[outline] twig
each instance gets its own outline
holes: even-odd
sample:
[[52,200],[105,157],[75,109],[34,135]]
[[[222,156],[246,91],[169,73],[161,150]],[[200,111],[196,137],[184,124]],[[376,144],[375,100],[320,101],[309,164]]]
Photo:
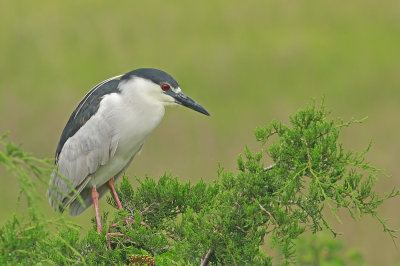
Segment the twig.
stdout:
[[25,237],[20,237],[20,233],[21,234],[24,232],[35,228],[36,227],[32,227],[26,228],[27,224],[28,226],[28,221],[26,221],[26,222],[21,230],[17,232],[16,237],[16,239],[22,239]]
[[111,250],[111,246],[110,237],[120,236],[121,237],[125,235],[121,233],[108,233],[106,234],[107,242],[108,250]]
[[130,208],[127,206],[125,206],[125,210],[126,209],[131,213],[131,217],[134,218],[134,210]]
[[264,168],[263,170],[266,172],[270,170],[278,164],[276,163],[274,164]]
[[163,204],[168,202],[172,202],[174,200],[171,198],[169,199],[168,199],[162,202],[154,202],[152,203],[142,211],[141,210],[141,215],[143,216],[147,215],[147,214],[152,212],[152,210],[151,209],[156,206],[159,206]]
[[277,223],[277,222],[273,215],[268,211],[259,203],[259,208],[260,206],[261,210],[268,214],[274,222],[278,228],[280,232],[283,242],[285,242],[285,239],[281,229],[279,223]]
[[247,231],[236,225],[235,228],[246,234],[247,234],[251,231]]
[[208,265],[209,260],[210,262],[211,256],[213,254],[214,250],[210,249],[203,255],[203,256],[201,260],[200,266],[204,266]]

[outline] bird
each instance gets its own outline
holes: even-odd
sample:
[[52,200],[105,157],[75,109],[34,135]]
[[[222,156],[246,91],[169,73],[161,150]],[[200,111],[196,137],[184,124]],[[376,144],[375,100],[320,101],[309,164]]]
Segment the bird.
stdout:
[[130,72],[107,79],[94,86],[84,97],[72,113],[61,135],[55,154],[55,168],[51,175],[47,192],[50,204],[55,211],[63,212],[69,207],[69,216],[76,216],[80,214],[93,204],[96,216],[97,232],[101,234],[102,228],[99,211],[98,200],[110,190],[118,208],[123,209],[115,189],[115,183],[122,174],[129,166],[136,154],[140,152],[147,138],[160,123],[165,113],[165,107],[169,106],[180,105],[194,110],[205,115],[210,116],[209,112],[198,103],[183,93],[177,81],[170,75],[164,71],[153,68],[140,68]]

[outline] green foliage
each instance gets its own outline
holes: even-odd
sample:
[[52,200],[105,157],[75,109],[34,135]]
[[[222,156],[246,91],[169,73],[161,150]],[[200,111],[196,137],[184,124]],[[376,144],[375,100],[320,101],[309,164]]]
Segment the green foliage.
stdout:
[[[36,211],[30,211],[27,219],[16,216],[0,229],[0,263],[14,264],[20,262],[28,263],[85,264],[124,264],[145,262],[150,265],[154,261],[158,265],[216,264],[251,265],[271,265],[273,258],[261,248],[267,240],[271,247],[278,249],[282,257],[273,259],[282,264],[288,264],[295,261],[306,264],[310,262],[328,258],[332,260],[332,264],[359,260],[358,256],[342,257],[338,255],[343,248],[334,241],[301,240],[296,257],[296,240],[306,231],[316,232],[326,229],[337,235],[322,212],[328,207],[333,216],[340,221],[337,210],[343,208],[348,210],[355,220],[367,214],[377,218],[393,239],[394,233],[377,214],[376,210],[386,199],[400,195],[396,189],[380,197],[374,190],[377,174],[385,174],[365,161],[365,155],[369,148],[360,153],[345,150],[339,140],[340,133],[343,128],[362,121],[353,120],[349,122],[329,120],[323,104],[318,109],[314,104],[291,117],[289,125],[273,121],[269,126],[257,129],[255,135],[261,146],[260,152],[252,152],[247,147],[243,155],[238,158],[238,171],[228,172],[221,167],[218,171],[218,177],[211,185],[201,181],[196,184],[182,183],[175,177],[165,174],[157,181],[151,178],[139,179],[139,186],[134,189],[125,176],[117,190],[125,210],[117,211],[110,220],[107,214],[103,215],[103,234],[97,234],[95,228],[89,230],[86,236],[79,240],[79,229],[75,226],[68,224],[60,217],[55,220],[37,219]],[[13,170],[19,161],[29,157],[12,145],[18,152],[1,153],[4,162],[9,162],[7,168]],[[36,166],[43,161],[38,160],[27,166],[26,178],[31,170],[37,177],[49,173]],[[47,225],[56,226],[56,233],[51,233]],[[26,180],[22,179],[22,193],[29,193],[24,190]],[[266,161],[272,161],[272,166],[266,166]],[[113,200],[109,197],[107,201],[113,205]],[[23,159],[13,161],[14,157]],[[34,189],[28,192],[35,194]]]
[[[38,159],[25,152],[19,147],[10,142],[5,142],[6,134],[0,136],[0,163],[10,172],[15,176],[21,189],[20,195],[24,195],[26,199],[28,211],[28,215],[19,215],[15,214],[5,225],[0,228],[0,264],[14,265],[21,263],[27,265],[40,262],[44,263],[49,262],[59,264],[72,263],[78,261],[84,261],[83,257],[76,250],[73,246],[78,240],[79,236],[78,226],[67,222],[60,217],[56,219],[46,219],[41,211],[39,202],[41,197],[36,190],[39,184],[47,184],[46,177],[50,176],[52,168],[48,160]],[[51,234],[51,228],[59,232],[56,234]],[[35,184],[35,177],[38,182]]]
[[32,177],[34,177],[41,183],[47,183],[45,178],[51,174],[51,165],[49,164],[50,160],[37,159],[30,154],[23,151],[20,146],[14,145],[13,143],[4,141],[8,135],[8,133],[0,135],[0,164],[4,166],[13,176],[15,176],[21,189],[21,192],[26,198],[30,214],[34,219],[38,213],[33,210],[38,208],[37,204],[40,197],[36,192],[36,186],[37,186]]
[[359,250],[353,248],[351,249],[345,249],[343,243],[327,234],[322,233],[318,235],[301,236],[296,242],[296,264],[301,266],[304,265],[338,266],[347,265],[365,265],[363,257]]

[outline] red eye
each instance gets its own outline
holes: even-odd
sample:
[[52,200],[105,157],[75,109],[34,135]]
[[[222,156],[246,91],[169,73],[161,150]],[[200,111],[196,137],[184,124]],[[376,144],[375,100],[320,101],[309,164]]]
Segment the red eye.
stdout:
[[170,86],[167,84],[163,84],[161,87],[163,91],[166,91],[170,89]]

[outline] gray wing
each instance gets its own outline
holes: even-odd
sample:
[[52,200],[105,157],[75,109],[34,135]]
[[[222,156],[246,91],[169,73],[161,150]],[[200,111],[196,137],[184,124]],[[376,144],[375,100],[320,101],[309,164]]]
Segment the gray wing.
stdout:
[[[87,185],[90,181],[92,176],[100,166],[104,165],[113,157],[118,145],[118,140],[112,126],[106,122],[103,118],[98,115],[94,115],[89,120],[76,134],[68,139],[65,143],[58,157],[57,164],[58,171],[53,172],[49,188],[47,193],[51,205],[53,209],[62,211],[71,204]],[[83,198],[84,202],[87,199]],[[75,194],[73,190],[76,190]]]
[[[61,136],[56,153],[56,167],[59,171],[54,171],[50,180],[47,196],[53,209],[63,211],[77,196],[86,186],[90,181],[92,173],[95,173],[99,166],[104,165],[114,154],[118,144],[115,134],[112,127],[98,112],[101,100],[105,95],[119,92],[118,85],[120,76],[116,76],[100,83],[93,88],[82,100],[71,116]],[[79,193],[73,193],[75,189]]]

